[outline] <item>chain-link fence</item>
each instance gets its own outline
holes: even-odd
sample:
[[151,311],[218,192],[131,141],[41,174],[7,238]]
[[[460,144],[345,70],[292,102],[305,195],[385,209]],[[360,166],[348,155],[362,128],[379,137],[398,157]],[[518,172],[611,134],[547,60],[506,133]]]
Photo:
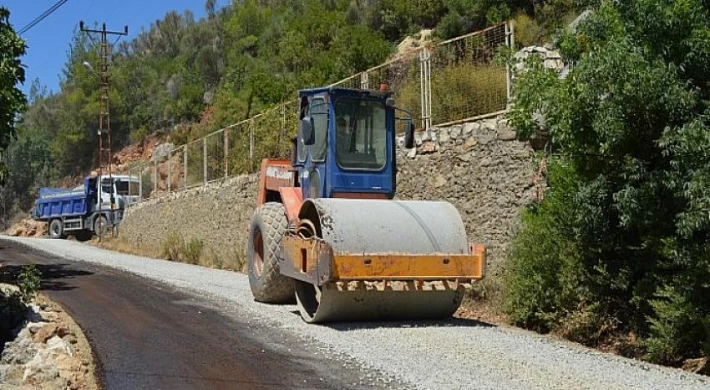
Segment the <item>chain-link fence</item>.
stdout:
[[484,30],[442,42],[431,49],[430,60],[431,110],[431,118],[434,125],[466,120],[478,116],[506,109],[508,102],[508,71],[505,65],[496,65],[494,58],[499,48],[506,46],[508,39],[508,31],[507,24],[503,23]]
[[[363,89],[379,89],[383,87],[393,92],[396,106],[411,112],[415,123],[421,123],[424,128],[425,124],[422,114],[422,107],[420,103],[423,98],[421,84],[421,55],[423,48],[412,51],[393,60],[367,70],[333,85],[340,87]],[[404,122],[398,122],[398,131],[403,130]]]
[[[331,86],[356,89],[379,89],[384,86],[393,92],[396,106],[411,112],[414,120],[420,129],[427,130],[434,126],[469,120],[477,117],[496,114],[507,108],[510,96],[510,74],[506,66],[497,64],[493,59],[500,47],[513,45],[513,31],[506,22],[483,30],[428,46],[423,46],[404,53],[392,60],[332,84]],[[263,158],[289,158],[291,145],[290,140],[297,133],[299,114],[299,100],[293,100],[281,104],[251,118],[216,131],[204,137],[153,156],[150,161],[130,167],[127,173],[137,184],[129,187],[129,196],[133,203],[221,180],[241,174],[257,171]],[[398,122],[397,132],[402,132],[404,122]]]

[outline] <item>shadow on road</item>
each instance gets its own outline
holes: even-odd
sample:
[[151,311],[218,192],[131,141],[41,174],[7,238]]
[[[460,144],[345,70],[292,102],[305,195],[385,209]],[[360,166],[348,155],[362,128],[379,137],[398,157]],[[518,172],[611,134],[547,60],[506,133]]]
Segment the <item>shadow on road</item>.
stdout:
[[[70,264],[35,264],[41,275],[41,286],[40,290],[45,291],[63,291],[75,289],[76,287],[71,285],[71,280],[78,277],[92,275],[92,272],[85,271],[72,268]],[[9,261],[5,259],[0,259],[0,283],[13,284],[17,283],[18,277],[22,270],[23,265],[14,263],[8,265]]]
[[[399,320],[377,321],[350,321],[316,324],[313,326],[321,326],[333,329],[339,331],[348,331],[368,329],[381,329],[414,328],[437,327],[453,327],[457,328],[466,327],[475,327],[488,328],[497,327],[497,325],[471,319],[451,317],[451,318],[436,320]],[[291,313],[300,317],[298,310],[292,310]]]

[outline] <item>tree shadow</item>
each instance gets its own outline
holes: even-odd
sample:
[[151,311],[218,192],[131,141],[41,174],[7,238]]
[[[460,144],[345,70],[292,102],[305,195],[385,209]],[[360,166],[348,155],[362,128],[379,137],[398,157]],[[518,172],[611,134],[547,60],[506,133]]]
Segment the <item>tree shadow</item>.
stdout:
[[[66,291],[78,288],[70,283],[72,279],[83,276],[93,275],[92,272],[77,269],[72,267],[72,265],[64,263],[57,263],[55,264],[35,264],[36,268],[41,272],[41,278],[40,291]],[[17,285],[19,276],[25,264],[7,264],[8,261],[0,260],[0,283]]]

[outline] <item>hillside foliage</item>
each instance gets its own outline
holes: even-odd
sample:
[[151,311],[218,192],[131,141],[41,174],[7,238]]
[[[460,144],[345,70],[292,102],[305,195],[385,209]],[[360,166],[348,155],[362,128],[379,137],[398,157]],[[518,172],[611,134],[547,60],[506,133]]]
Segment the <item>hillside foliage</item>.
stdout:
[[[110,94],[111,124],[114,150],[130,143],[140,142],[145,136],[157,130],[167,130],[173,143],[181,144],[218,128],[250,117],[278,103],[294,98],[296,89],[330,83],[383,62],[392,56],[402,38],[426,28],[434,29],[436,37],[445,38],[476,30],[517,15],[527,16],[538,32],[542,25],[556,25],[556,21],[540,19],[553,8],[566,15],[576,7],[571,0],[528,1],[508,0],[503,2],[488,0],[306,0],[294,1],[272,0],[240,0],[220,9],[215,9],[215,0],[206,0],[206,17],[197,20],[191,12],[171,11],[129,39],[122,40],[114,47],[110,72]],[[96,131],[98,124],[99,96],[98,77],[82,63],[87,62],[95,69],[99,68],[97,43],[77,31],[69,45],[67,58],[61,75],[60,90],[49,94],[35,79],[32,86],[29,108],[23,112],[18,130],[19,138],[10,148],[6,156],[12,175],[3,190],[12,210],[5,217],[30,207],[37,187],[65,177],[80,177],[96,165]],[[179,124],[190,124],[186,130],[172,131]],[[543,40],[545,34],[541,34],[531,39]]]
[[[16,135],[15,125],[17,113],[26,107],[26,97],[17,87],[17,83],[24,83],[25,76],[20,57],[25,54],[26,44],[16,33],[9,22],[10,13],[8,9],[0,6],[0,154],[4,151],[14,139]],[[0,160],[0,185],[4,184],[9,174],[5,163]]]
[[680,365],[684,359],[710,357],[710,158],[710,14],[707,3],[700,0],[638,0],[622,2],[598,1],[593,14],[574,31],[560,33],[556,42],[571,70],[564,79],[531,60],[529,71],[518,77],[512,121],[524,136],[539,134],[542,127],[549,136],[547,155],[549,189],[543,202],[528,209],[511,251],[507,303],[509,315],[516,324],[542,331],[553,331],[595,346],[617,337],[629,341],[630,353],[657,362]]

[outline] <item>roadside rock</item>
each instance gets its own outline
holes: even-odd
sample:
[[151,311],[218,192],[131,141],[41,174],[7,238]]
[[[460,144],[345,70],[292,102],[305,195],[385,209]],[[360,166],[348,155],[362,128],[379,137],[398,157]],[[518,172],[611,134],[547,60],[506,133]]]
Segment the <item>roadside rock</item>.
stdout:
[[47,232],[47,225],[45,222],[37,221],[28,218],[22,220],[16,224],[7,229],[6,233],[11,236],[39,237],[45,235]]
[[706,357],[704,358],[688,359],[684,361],[682,369],[688,371],[695,373],[706,375],[710,375],[710,366],[708,363],[708,358]]
[[166,143],[162,144],[156,145],[152,153],[151,160],[153,162],[157,161],[163,158],[168,156],[168,153],[174,149],[175,147],[176,146],[171,143]]
[[36,304],[30,306],[29,316],[15,333],[14,339],[6,343],[0,359],[0,389],[87,389],[91,390],[98,389],[98,384],[94,374],[94,366],[90,346],[79,328],[61,308],[40,294]]
[[56,334],[57,330],[57,324],[51,323],[44,326],[37,331],[34,336],[34,341],[38,343],[46,343],[48,339]]

